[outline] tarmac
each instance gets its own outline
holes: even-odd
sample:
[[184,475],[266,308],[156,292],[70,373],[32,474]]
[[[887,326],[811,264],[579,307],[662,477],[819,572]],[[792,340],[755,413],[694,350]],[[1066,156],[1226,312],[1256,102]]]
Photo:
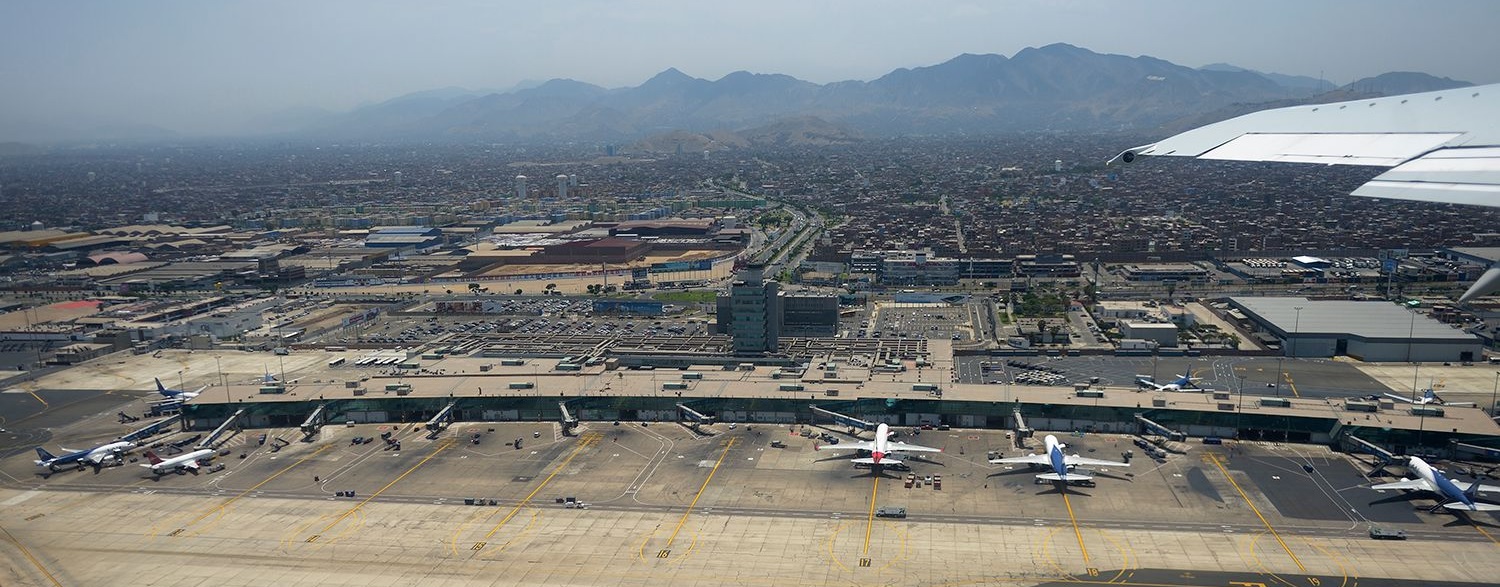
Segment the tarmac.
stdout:
[[[915,476],[941,475],[941,489],[924,482],[905,487],[905,472],[855,469],[845,453],[818,452],[799,426],[716,424],[699,433],[676,424],[586,422],[570,437],[551,423],[456,423],[435,436],[410,425],[328,426],[307,443],[295,429],[245,430],[222,440],[221,471],[155,477],[132,461],[120,466],[39,474],[29,440],[47,434],[47,445],[90,446],[132,428],[115,420],[120,396],[80,395],[12,421],[0,465],[0,585],[664,585],[915,584],[920,585],[1114,583],[1132,585],[1386,585],[1455,583],[1490,584],[1500,571],[1496,518],[1421,513],[1430,499],[1397,500],[1368,488],[1367,465],[1321,447],[1267,443],[1195,445],[1160,462],[1137,457],[1129,468],[1099,468],[1095,487],[1038,486],[1025,466],[989,465],[990,451],[1012,457],[1038,448],[1040,437],[1021,450],[1002,430],[902,430],[904,441],[943,448],[942,454],[905,458]],[[1133,447],[1129,436],[1062,436],[1070,451],[1108,460]],[[1411,543],[1369,540],[1372,525],[1407,530]],[[876,507],[907,507],[906,519],[876,518]],[[378,437],[387,432],[402,445],[395,451]],[[844,437],[846,430],[811,429]],[[568,497],[588,507],[565,507]]]

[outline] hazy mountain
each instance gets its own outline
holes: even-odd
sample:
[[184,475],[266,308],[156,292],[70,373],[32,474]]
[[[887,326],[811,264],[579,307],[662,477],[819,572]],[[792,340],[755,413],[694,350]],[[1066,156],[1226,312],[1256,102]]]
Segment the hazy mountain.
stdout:
[[681,154],[688,156],[729,149],[753,146],[762,147],[822,146],[836,144],[848,144],[862,140],[860,134],[844,125],[835,124],[814,116],[806,116],[775,121],[769,124],[734,131],[716,130],[698,132],[674,131],[650,136],[629,145],[623,150],[627,153],[648,154]]
[[1454,80],[1442,76],[1442,78],[1419,72],[1389,72],[1377,76],[1361,79],[1344,86],[1343,89],[1382,95],[1391,95],[1443,90],[1475,85],[1471,82]]
[[1320,92],[1332,90],[1336,88],[1335,84],[1319,78],[1262,72],[1244,68],[1224,63],[1216,63],[1203,66],[1200,70],[1239,72],[1250,72],[1263,76],[1283,87],[1297,89],[1302,89]]
[[[932,66],[896,70],[871,81],[846,81],[819,85],[784,75],[734,72],[716,80],[698,79],[672,67],[633,87],[609,89],[573,80],[555,79],[524,89],[480,95],[445,90],[406,96],[356,110],[335,123],[307,129],[310,134],[423,139],[535,139],[637,141],[649,152],[675,151],[678,141],[695,152],[710,144],[739,144],[727,134],[721,142],[714,133],[729,132],[747,144],[845,142],[862,136],[981,133],[1002,131],[1151,129],[1192,116],[1220,113],[1227,108],[1311,98],[1324,86],[1305,78],[1262,73],[1222,64],[1195,69],[1148,57],[1101,54],[1064,43],[1022,50],[1013,56],[965,54]],[[1414,80],[1411,74],[1391,74],[1355,83],[1397,88],[1452,80]],[[656,139],[675,130],[686,132],[667,141]],[[764,126],[764,132],[744,134]]]
[[1392,72],[1356,81],[1341,87],[1306,97],[1257,102],[1234,103],[1212,111],[1193,113],[1163,124],[1157,131],[1165,136],[1179,133],[1201,126],[1262,110],[1310,104],[1320,104],[1374,98],[1400,94],[1433,91],[1471,86],[1473,83],[1432,76],[1424,73],[1404,72]]

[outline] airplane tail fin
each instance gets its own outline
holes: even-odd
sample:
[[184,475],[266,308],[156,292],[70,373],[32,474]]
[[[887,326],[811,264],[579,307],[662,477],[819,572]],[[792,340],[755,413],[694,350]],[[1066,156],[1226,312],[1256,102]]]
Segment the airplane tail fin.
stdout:
[[[877,464],[873,458],[856,458],[851,461],[858,464],[867,464],[872,465]],[[879,465],[903,464],[903,461],[889,458],[884,458],[879,461]]]
[[158,464],[163,462],[161,458],[152,451],[147,451],[144,455],[152,465]]
[[1056,473],[1045,473],[1036,475],[1036,478],[1049,481],[1073,482],[1078,481],[1085,481],[1094,478],[1090,475],[1074,473],[1070,473],[1061,475]]
[[156,388],[157,386],[158,393],[166,397],[172,397],[175,395],[163,385],[159,378],[155,378]]
[[42,461],[53,460],[51,459],[57,458],[44,448],[39,446],[35,448],[38,455]]

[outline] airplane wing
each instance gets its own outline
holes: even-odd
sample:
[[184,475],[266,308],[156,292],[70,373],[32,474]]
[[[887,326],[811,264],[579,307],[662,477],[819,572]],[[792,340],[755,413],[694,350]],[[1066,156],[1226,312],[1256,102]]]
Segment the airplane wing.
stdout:
[[1021,457],[1014,457],[995,459],[988,461],[992,464],[1032,464],[1049,465],[1051,464],[1047,454],[1039,453],[1036,453]]
[[1500,83],[1432,92],[1264,110],[1190,130],[1158,142],[1127,150],[1110,161],[1132,162],[1139,156],[1178,156],[1220,160],[1288,162],[1376,166],[1393,168],[1356,189],[1353,195],[1500,207]]
[[942,452],[942,449],[910,444],[898,441],[890,443],[890,447],[893,452]]
[[829,444],[821,444],[817,446],[816,450],[821,451],[855,451],[860,450],[873,451],[875,448],[875,443],[867,441],[865,442],[842,443],[837,445]]
[[1375,485],[1370,488],[1376,490],[1412,490],[1438,492],[1438,489],[1422,479],[1406,479],[1406,480]]
[[192,470],[196,470],[200,468],[200,466],[197,459],[191,459],[184,463],[179,464],[178,466],[188,469]]
[[1128,467],[1128,463],[1081,457],[1077,455],[1065,455],[1064,460],[1065,464],[1070,467],[1075,466],[1105,466]]
[[1383,395],[1390,398],[1408,403],[1415,403],[1411,398],[1404,396],[1388,393],[1383,394]]
[[[1265,110],[1194,129],[1157,142],[1124,151],[1109,161],[1130,163],[1141,156],[1181,156],[1217,160],[1270,161],[1378,166],[1393,168],[1357,188],[1352,195],[1443,203],[1500,207],[1500,83],[1449,90]],[[1500,290],[1500,263],[1489,268],[1457,301],[1462,304]]]

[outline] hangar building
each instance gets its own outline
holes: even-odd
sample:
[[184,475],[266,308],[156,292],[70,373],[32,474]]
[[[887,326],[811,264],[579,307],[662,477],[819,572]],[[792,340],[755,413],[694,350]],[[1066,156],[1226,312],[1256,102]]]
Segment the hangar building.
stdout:
[[1251,328],[1281,340],[1284,355],[1300,357],[1329,357],[1343,355],[1374,362],[1403,362],[1474,361],[1482,356],[1482,342],[1478,337],[1395,304],[1383,301],[1313,300],[1299,297],[1230,297],[1231,308],[1242,314]]

